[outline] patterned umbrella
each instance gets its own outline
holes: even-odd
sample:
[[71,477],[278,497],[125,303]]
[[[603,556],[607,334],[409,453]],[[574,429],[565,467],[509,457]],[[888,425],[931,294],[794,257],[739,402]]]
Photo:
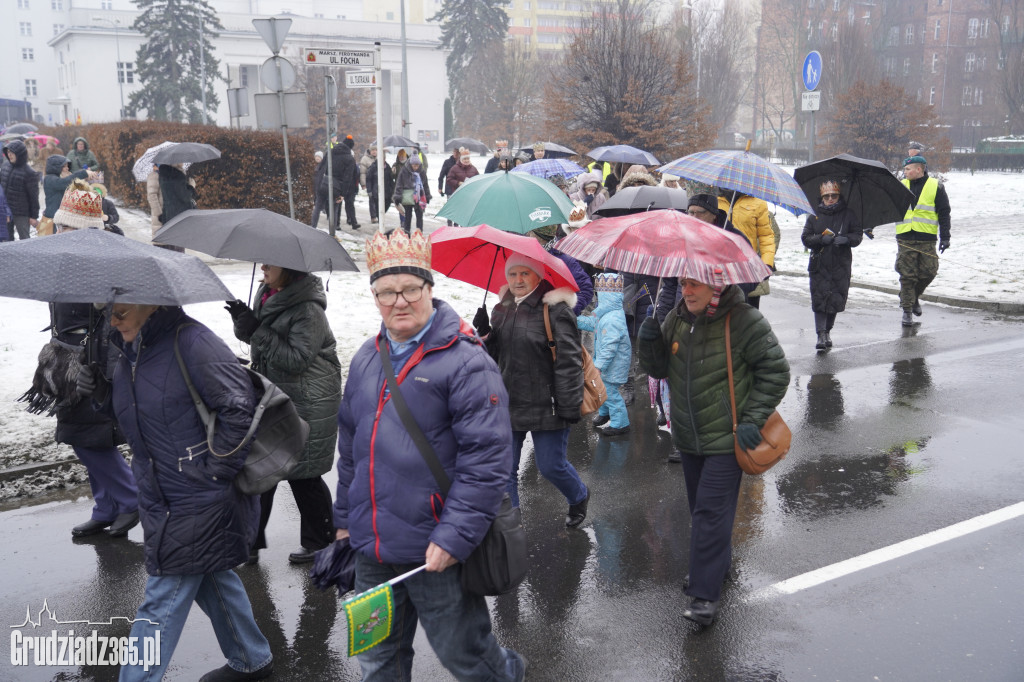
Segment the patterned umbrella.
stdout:
[[815,213],[799,184],[782,168],[748,151],[730,150],[709,150],[695,153],[668,163],[657,170],[662,173],[668,173],[707,184],[744,193],[778,205],[797,215]]
[[[137,182],[145,182],[154,164],[154,160],[158,152],[167,147],[178,144],[175,142],[166,141],[146,150],[133,165],[132,173]],[[186,171],[191,164],[186,162],[183,166],[183,171]]]
[[512,169],[510,172],[517,173],[525,173],[544,178],[548,178],[556,175],[560,175],[567,179],[569,179],[586,172],[584,168],[566,159],[558,158],[550,159],[546,158],[525,163]]
[[686,277],[710,284],[715,283],[715,271],[720,267],[722,280],[727,284],[756,283],[771,275],[771,271],[754,251],[745,238],[677,211],[665,209],[596,220],[556,243],[556,248],[568,255],[593,265],[625,272],[663,277]]

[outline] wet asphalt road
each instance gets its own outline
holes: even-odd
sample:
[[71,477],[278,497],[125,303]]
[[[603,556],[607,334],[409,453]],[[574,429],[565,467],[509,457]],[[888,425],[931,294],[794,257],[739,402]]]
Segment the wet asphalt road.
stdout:
[[[573,429],[570,457],[593,492],[589,518],[580,531],[564,529],[565,503],[524,455],[521,495],[534,564],[519,592],[492,600],[493,621],[500,641],[529,657],[531,680],[1024,680],[1024,516],[783,596],[764,596],[765,587],[1023,501],[1024,472],[1021,463],[1024,320],[927,305],[921,326],[903,331],[895,302],[851,305],[833,332],[837,349],[817,356],[806,294],[797,285],[774,294],[762,304],[791,361],[793,380],[780,410],[795,432],[789,458],[762,478],[745,478],[734,537],[736,582],[726,588],[719,622],[703,630],[683,619],[682,579],[687,567],[689,523],[680,465],[667,463],[669,434],[657,431],[641,378],[632,412],[632,437],[600,440],[587,422]],[[140,527],[124,541],[104,537],[73,543],[68,529],[86,519],[92,502],[80,490],[77,498],[0,513],[3,568],[0,584],[0,620],[13,626],[47,602],[61,621],[132,616],[144,589]],[[359,667],[345,656],[346,625],[335,595],[312,588],[303,570],[287,565],[287,554],[298,545],[297,513],[289,493],[281,487],[259,566],[239,569],[274,653],[278,680],[357,680]],[[194,608],[166,679],[191,680],[224,663],[205,615]],[[0,680],[106,680],[117,678],[113,668],[13,668],[8,637],[0,648]],[[418,680],[450,680],[419,632],[413,673]],[[127,625],[100,626],[100,634],[127,634]]]

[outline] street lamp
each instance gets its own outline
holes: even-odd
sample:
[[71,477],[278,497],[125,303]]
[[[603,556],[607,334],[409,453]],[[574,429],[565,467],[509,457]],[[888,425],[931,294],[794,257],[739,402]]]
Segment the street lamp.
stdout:
[[116,68],[120,97],[120,106],[119,119],[123,119],[125,110],[123,88],[123,84],[122,63],[120,58],[119,45],[119,36],[118,27],[120,24],[120,19],[109,19],[97,16],[93,16],[91,20],[109,23],[113,26],[115,35],[115,42],[117,61],[117,70]]

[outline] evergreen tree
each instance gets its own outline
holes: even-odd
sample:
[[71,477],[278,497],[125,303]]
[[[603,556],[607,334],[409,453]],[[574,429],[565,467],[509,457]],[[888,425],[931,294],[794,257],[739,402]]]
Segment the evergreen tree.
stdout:
[[[213,57],[212,40],[223,27],[207,0],[133,0],[142,12],[132,26],[147,38],[136,54],[136,73],[143,87],[131,95],[128,106],[130,115],[144,108],[149,118],[154,119],[197,123],[202,121],[202,92],[205,87],[207,111],[216,110],[219,101],[214,89],[214,81],[223,79],[219,72],[219,61]],[[205,83],[202,77],[205,70]]]
[[441,8],[429,21],[441,22],[441,48],[450,50],[446,63],[450,96],[455,102],[457,111],[460,90],[464,77],[465,67],[478,57],[484,56],[492,43],[503,41],[508,31],[509,19],[504,7],[509,5],[512,0],[443,0]]

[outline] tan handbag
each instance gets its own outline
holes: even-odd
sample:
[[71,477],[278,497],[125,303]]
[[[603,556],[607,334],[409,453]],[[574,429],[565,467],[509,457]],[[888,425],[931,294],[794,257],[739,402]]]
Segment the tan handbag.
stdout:
[[738,424],[731,347],[731,312],[726,315],[725,326],[725,337],[727,365],[730,399],[733,420],[734,448],[738,464],[745,473],[752,475],[758,475],[768,470],[785,457],[791,447],[792,433],[777,410],[773,411],[761,429],[762,441],[754,450],[744,450],[735,439],[735,434]]
[[[583,401],[581,407],[581,417],[597,411],[602,404],[607,400],[607,392],[599,371],[594,364],[591,356],[585,347],[581,346],[584,383]],[[549,312],[549,306],[545,303],[543,313],[546,333],[553,361],[557,358],[550,321]]]
[[37,236],[48,236],[54,234],[54,223],[51,217],[42,216],[37,226],[36,231]]

